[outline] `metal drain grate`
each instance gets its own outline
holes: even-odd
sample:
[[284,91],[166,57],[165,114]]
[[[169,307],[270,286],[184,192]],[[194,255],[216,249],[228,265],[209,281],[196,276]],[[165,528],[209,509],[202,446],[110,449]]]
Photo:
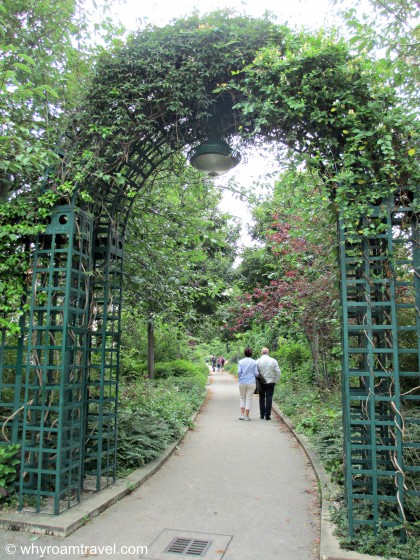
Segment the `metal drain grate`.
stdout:
[[203,557],[211,544],[212,540],[204,540],[181,537],[175,537],[171,542],[164,552],[169,553],[180,554],[190,556]]

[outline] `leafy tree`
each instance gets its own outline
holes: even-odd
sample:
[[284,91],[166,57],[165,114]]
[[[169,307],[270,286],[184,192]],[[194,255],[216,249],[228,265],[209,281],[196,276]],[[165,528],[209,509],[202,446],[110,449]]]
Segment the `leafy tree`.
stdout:
[[[257,254],[268,253],[271,265],[268,281],[255,284],[251,290],[242,294],[233,308],[226,327],[230,333],[245,331],[257,324],[279,324],[281,336],[287,337],[297,330],[304,334],[311,347],[315,374],[319,382],[329,382],[328,363],[332,349],[337,342],[335,332],[337,325],[333,305],[337,295],[333,285],[335,277],[335,231],[327,212],[322,208],[328,201],[325,192],[309,173],[289,171],[278,181],[273,198],[266,201],[257,212],[265,223],[265,244],[263,249],[257,249]],[[271,213],[271,222],[267,223],[267,218]]]
[[[23,0],[15,2],[5,0],[0,7],[0,128],[1,132],[0,155],[0,249],[3,256],[0,269],[1,312],[7,312],[19,309],[21,298],[24,298],[25,284],[22,280],[27,274],[29,267],[27,257],[31,237],[39,231],[37,207],[33,203],[39,193],[46,168],[53,165],[59,159],[54,149],[58,141],[59,131],[58,123],[61,118],[65,90],[69,74],[67,63],[70,51],[75,51],[71,45],[71,32],[66,30],[71,27],[76,5],[74,1],[46,3],[35,3]],[[1,318],[0,326],[9,326],[8,320]],[[18,329],[17,323],[12,323],[12,328]]]
[[[47,169],[59,165],[60,159],[57,149],[62,135],[65,131],[65,117],[80,103],[80,95],[89,74],[93,55],[99,48],[92,45],[88,22],[92,16],[82,0],[52,0],[48,2],[34,2],[27,0],[3,0],[0,9],[0,120],[2,139],[0,146],[0,197],[7,201],[8,193],[17,192],[21,195],[34,191],[37,196]],[[110,34],[118,35],[118,29],[107,20],[102,25],[102,41],[111,40]],[[108,9],[105,2],[103,10]]]
[[137,198],[129,220],[125,270],[127,303],[146,319],[149,333],[149,374],[153,374],[153,327],[155,318],[160,317],[170,321],[182,321],[185,328],[192,327],[197,316],[210,316],[215,312],[216,302],[220,300],[228,278],[221,273],[229,270],[235,256],[235,247],[238,229],[229,223],[229,216],[221,215],[218,209],[220,194],[212,185],[204,182],[202,176],[186,166],[183,158],[172,158],[170,169],[162,170]]
[[[46,176],[62,167],[62,153],[60,149],[60,138],[67,128],[66,118],[79,102],[83,84],[90,70],[94,48],[89,44],[90,36],[87,24],[90,14],[81,0],[52,0],[48,2],[34,2],[27,0],[3,0],[0,7],[0,251],[2,258],[0,265],[0,327],[15,333],[19,332],[18,318],[24,307],[26,288],[29,281],[31,245],[35,235],[44,229],[43,220],[53,205],[69,189],[65,182],[43,193]],[[117,35],[117,29],[106,20],[104,39],[108,33]]]

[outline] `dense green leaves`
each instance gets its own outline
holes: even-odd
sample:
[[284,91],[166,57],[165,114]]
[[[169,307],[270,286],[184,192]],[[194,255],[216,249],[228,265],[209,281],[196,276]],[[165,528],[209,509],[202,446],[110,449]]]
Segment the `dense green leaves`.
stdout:
[[[391,85],[382,65],[365,57],[352,55],[347,42],[329,33],[296,33],[269,21],[238,17],[225,12],[217,12],[201,18],[195,15],[162,28],[148,27],[129,38],[126,45],[102,54],[85,102],[75,120],[80,146],[90,145],[89,162],[80,159],[86,179],[99,180],[95,171],[93,178],[89,169],[101,168],[111,185],[127,160],[137,156],[140,140],[152,148],[162,140],[169,151],[196,144],[214,128],[237,143],[247,145],[257,140],[273,140],[287,149],[289,159],[313,169],[325,183],[336,202],[346,208],[345,215],[351,225],[363,213],[366,205],[396,189],[411,189],[420,178],[416,155],[419,150],[419,126],[414,116],[401,109],[397,90]],[[93,123],[88,129],[81,126],[85,122]]]
[[[193,366],[189,364],[189,371],[178,367],[179,377],[166,377],[161,381],[154,381],[144,380],[122,387],[120,397],[121,403],[118,426],[118,447],[117,454],[119,461],[119,472],[120,476],[150,461],[160,455],[166,446],[178,438],[186,428],[190,426],[192,414],[199,407],[203,400],[208,370],[204,364]],[[162,365],[162,371],[170,369],[170,364]]]
[[173,157],[170,170],[162,171],[155,179],[151,187],[140,194],[134,203],[128,227],[126,255],[126,301],[147,317],[151,315],[182,319],[185,324],[194,317],[195,310],[212,312],[210,301],[218,298],[225,288],[226,280],[220,272],[230,267],[235,257],[235,245],[238,234],[235,224],[218,210],[220,194],[213,185],[203,182],[203,178],[190,167],[185,167],[185,159],[181,159],[179,167]]
[[77,79],[73,73],[72,60],[81,55],[72,45],[72,34],[75,30],[73,19],[77,3],[73,0],[33,3],[26,0],[11,1],[5,0],[2,5],[3,9],[0,13],[0,50],[1,54],[0,71],[0,119],[2,138],[0,145],[0,194],[6,198],[9,191],[20,190],[31,185],[32,190],[42,179],[47,167],[55,164],[56,158],[54,149],[62,131],[60,123],[63,111],[71,107],[71,81]]
[[14,1],[4,0],[0,13],[0,245],[2,259],[0,265],[0,327],[7,327],[13,332],[19,332],[19,313],[24,302],[29,269],[29,249],[31,240],[42,227],[39,222],[43,203],[37,199],[47,168],[56,165],[58,158],[54,150],[60,134],[59,120],[66,103],[66,84],[69,78],[68,53],[75,51],[71,44],[72,18],[76,5],[73,0],[34,3],[23,0]]
[[[131,314],[145,329],[147,322],[151,337],[153,325],[162,321],[174,322],[195,333],[197,322],[211,321],[218,304],[224,298],[223,294],[232,275],[231,266],[236,254],[237,227],[228,215],[221,214],[218,208],[221,194],[212,184],[204,181],[203,176],[185,164],[184,157],[172,157],[169,163],[138,196],[134,202],[128,224],[125,265],[125,303]],[[152,359],[153,338],[149,339],[149,345]],[[149,370],[152,375],[153,368],[150,363]]]
[[245,88],[240,88],[247,98],[237,105],[255,124],[260,133],[277,138],[289,148],[289,157],[304,161],[307,167],[317,170],[340,204],[352,207],[354,214],[363,212],[365,204],[397,187],[410,188],[419,178],[418,164],[410,155],[418,152],[418,127],[408,115],[398,107],[398,99],[394,90],[388,86],[377,66],[367,60],[351,57],[344,42],[320,35],[319,37],[301,37],[301,44],[297,50],[295,38],[284,54],[271,47],[260,52],[253,63],[245,71]]
[[18,465],[20,464],[19,452],[20,450],[20,445],[16,444],[12,444],[0,447],[0,502],[5,498],[12,489],[17,476]]

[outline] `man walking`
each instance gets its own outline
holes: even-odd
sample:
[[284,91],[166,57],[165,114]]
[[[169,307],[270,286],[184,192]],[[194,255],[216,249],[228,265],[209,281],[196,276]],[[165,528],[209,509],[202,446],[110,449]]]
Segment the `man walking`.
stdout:
[[260,384],[259,402],[260,410],[260,418],[262,419],[271,420],[272,401],[275,385],[279,381],[281,372],[277,360],[269,356],[269,348],[263,348],[261,352],[262,356],[257,361],[257,366],[259,374]]
[[216,356],[214,355],[212,355],[210,359],[212,366],[212,371],[215,372],[216,364]]

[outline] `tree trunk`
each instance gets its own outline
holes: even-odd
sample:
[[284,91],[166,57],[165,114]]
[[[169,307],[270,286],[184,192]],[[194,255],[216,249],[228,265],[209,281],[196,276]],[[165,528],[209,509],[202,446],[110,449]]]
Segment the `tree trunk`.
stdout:
[[307,339],[308,340],[311,352],[313,368],[314,373],[316,382],[318,383],[320,374],[320,370],[319,339],[319,335],[317,325],[318,324],[314,321],[311,326],[301,322],[300,324],[302,325]]
[[315,373],[317,382],[319,382],[320,376],[320,360],[319,341],[319,337],[318,326],[315,320],[312,327],[312,351]]
[[328,358],[326,352],[323,351],[322,354],[323,375],[323,377],[324,386],[328,387],[330,386],[330,382],[328,368]]
[[154,378],[154,321],[152,315],[147,322],[147,339],[148,343],[147,356],[147,370],[149,378]]

